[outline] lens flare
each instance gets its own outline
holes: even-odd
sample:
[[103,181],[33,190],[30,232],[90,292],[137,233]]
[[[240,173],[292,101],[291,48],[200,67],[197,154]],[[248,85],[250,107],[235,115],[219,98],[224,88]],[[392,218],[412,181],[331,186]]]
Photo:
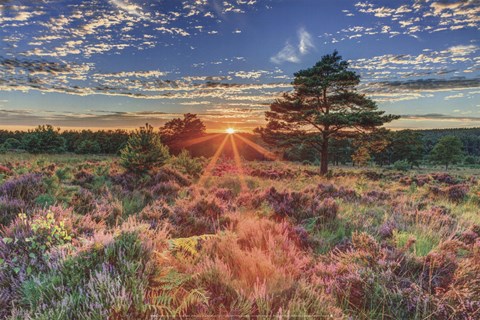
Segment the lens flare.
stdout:
[[234,134],[235,133],[235,129],[233,128],[227,128],[226,131],[227,134]]

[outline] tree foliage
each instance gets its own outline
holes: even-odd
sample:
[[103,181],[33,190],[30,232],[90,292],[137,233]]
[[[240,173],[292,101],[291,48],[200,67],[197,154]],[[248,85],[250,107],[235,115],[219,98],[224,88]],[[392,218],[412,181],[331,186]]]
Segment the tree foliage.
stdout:
[[160,128],[160,132],[161,138],[163,143],[167,145],[172,153],[177,154],[184,148],[184,143],[191,139],[200,137],[204,135],[206,131],[206,128],[202,121],[198,118],[196,114],[188,113],[184,115],[183,119],[179,118],[173,119],[167,122],[164,126]]
[[267,143],[285,147],[300,143],[308,144],[320,152],[321,156],[321,173],[326,174],[328,170],[328,154],[329,140],[335,138],[346,138],[373,131],[384,124],[398,118],[394,115],[384,115],[384,111],[378,111],[375,102],[356,91],[356,87],[360,81],[360,76],[353,71],[349,70],[349,63],[343,60],[336,50],[331,54],[326,55],[312,67],[295,73],[293,83],[294,93],[285,93],[282,98],[275,101],[270,105],[270,111],[266,112],[267,126],[255,129]]
[[430,154],[430,160],[435,163],[444,164],[447,171],[449,165],[456,163],[462,159],[463,153],[463,145],[459,138],[452,136],[446,136],[441,138],[435,146]]
[[129,171],[137,173],[142,173],[147,172],[156,167],[160,167],[164,165],[168,159],[169,155],[167,147],[162,144],[159,135],[154,132],[152,126],[147,123],[145,127],[141,127],[131,135],[125,147],[121,151],[121,164]]
[[60,134],[60,129],[55,129],[50,125],[41,125],[35,129],[30,131],[23,137],[22,141],[22,145],[25,150],[31,153],[37,154],[40,153],[61,153],[65,151],[65,140]]

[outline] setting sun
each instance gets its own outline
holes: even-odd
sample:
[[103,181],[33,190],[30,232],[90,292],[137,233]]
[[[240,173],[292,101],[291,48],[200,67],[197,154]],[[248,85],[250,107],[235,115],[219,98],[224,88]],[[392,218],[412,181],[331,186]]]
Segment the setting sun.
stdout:
[[227,128],[226,131],[227,134],[231,134],[235,133],[235,129],[231,128]]

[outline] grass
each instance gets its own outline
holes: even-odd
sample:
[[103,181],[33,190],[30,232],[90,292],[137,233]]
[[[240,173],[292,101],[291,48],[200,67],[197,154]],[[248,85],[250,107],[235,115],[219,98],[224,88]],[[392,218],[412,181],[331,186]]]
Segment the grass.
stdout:
[[[233,161],[224,158],[205,180],[199,177],[195,158],[172,162],[148,175],[132,176],[122,170],[115,156],[0,154],[0,163],[13,170],[0,176],[0,212],[3,224],[0,235],[0,317],[7,319],[111,319],[195,316],[202,318],[262,315],[267,318],[320,315],[337,319],[427,319],[466,318],[478,310],[480,293],[475,284],[480,275],[478,268],[480,233],[478,169],[458,168],[448,172],[458,184],[467,186],[467,196],[455,202],[447,198],[449,185],[433,178],[441,168],[422,168],[403,173],[380,168],[333,167],[332,177],[320,177],[315,166],[278,162],[243,162],[244,186],[240,181]],[[68,242],[53,239],[59,230],[68,236]],[[429,180],[424,186],[410,181],[427,176]],[[33,173],[41,175],[38,179],[21,179]],[[14,198],[18,194],[28,194],[28,199]],[[26,214],[17,217],[14,209]],[[192,171],[181,167],[186,165],[197,170]],[[48,214],[49,224],[42,224]]]

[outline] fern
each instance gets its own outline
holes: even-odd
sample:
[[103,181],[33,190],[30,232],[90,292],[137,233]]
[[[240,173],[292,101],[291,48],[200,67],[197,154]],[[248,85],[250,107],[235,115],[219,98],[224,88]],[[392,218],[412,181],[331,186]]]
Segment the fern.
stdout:
[[180,273],[172,269],[166,274],[155,279],[157,284],[149,293],[151,303],[148,307],[155,313],[164,316],[184,316],[196,306],[208,304],[208,297],[205,291],[201,288],[196,288],[194,281],[193,276]]
[[204,235],[188,237],[189,238],[181,238],[171,239],[169,242],[169,247],[170,251],[176,254],[186,254],[189,256],[194,258],[198,256],[198,251],[201,246],[202,242],[217,236],[213,234],[204,234]]

